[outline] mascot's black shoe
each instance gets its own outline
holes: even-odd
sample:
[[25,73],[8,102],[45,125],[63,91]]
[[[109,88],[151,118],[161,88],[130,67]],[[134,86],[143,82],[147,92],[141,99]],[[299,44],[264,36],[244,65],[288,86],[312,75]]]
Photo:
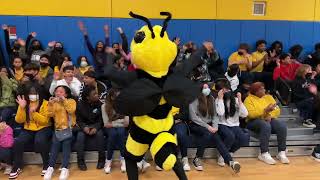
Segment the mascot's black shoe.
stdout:
[[86,171],[87,169],[87,167],[84,160],[78,160],[77,164],[78,162],[78,168],[82,171]]

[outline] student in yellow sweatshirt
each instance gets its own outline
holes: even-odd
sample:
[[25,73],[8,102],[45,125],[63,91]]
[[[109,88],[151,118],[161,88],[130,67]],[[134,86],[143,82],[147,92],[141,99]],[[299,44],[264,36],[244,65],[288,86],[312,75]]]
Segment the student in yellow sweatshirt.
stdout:
[[63,156],[61,173],[59,179],[62,180],[67,180],[69,175],[69,171],[68,169],[70,156],[71,152],[72,138],[72,128],[76,126],[76,117],[75,113],[76,109],[76,100],[72,99],[71,90],[66,86],[61,85],[56,87],[54,91],[54,97],[51,97],[48,104],[48,116],[53,118],[54,122],[55,132],[53,136],[50,155],[49,166],[45,175],[44,176],[44,180],[51,180],[56,162],[58,154],[62,147],[62,156]]
[[15,119],[17,123],[23,124],[24,127],[18,137],[16,138],[13,149],[14,153],[14,159],[13,168],[10,174],[9,179],[16,179],[21,172],[21,169],[23,164],[23,160],[24,146],[27,144],[34,144],[34,151],[40,153],[42,158],[43,164],[43,168],[41,174],[42,175],[45,173],[48,166],[50,143],[52,132],[47,114],[48,114],[48,109],[47,107],[48,103],[43,97],[40,85],[30,83],[26,85],[26,91],[24,95],[18,96],[16,102],[19,104]]
[[244,103],[248,111],[247,128],[252,131],[253,131],[259,135],[261,153],[259,154],[258,159],[268,164],[272,165],[276,163],[269,153],[269,141],[271,133],[275,133],[277,135],[278,145],[278,151],[280,153],[276,156],[278,160],[285,164],[289,164],[289,160],[286,156],[286,144],[287,128],[285,122],[276,119],[280,114],[280,109],[277,105],[276,102],[272,96],[265,93],[265,89],[264,84],[260,82],[256,82],[251,85],[250,90],[250,95],[246,98]]

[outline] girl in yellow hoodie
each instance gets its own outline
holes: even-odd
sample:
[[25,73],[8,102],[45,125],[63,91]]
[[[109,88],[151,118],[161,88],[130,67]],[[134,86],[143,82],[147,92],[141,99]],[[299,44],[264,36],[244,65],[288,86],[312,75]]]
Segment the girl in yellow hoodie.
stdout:
[[252,131],[253,131],[259,135],[261,153],[259,154],[258,159],[268,164],[272,165],[276,163],[269,153],[269,139],[272,132],[277,135],[278,146],[278,150],[279,154],[276,156],[278,160],[285,164],[289,164],[289,160],[286,156],[286,146],[287,128],[286,123],[277,119],[280,114],[280,109],[277,105],[276,102],[272,96],[265,93],[264,84],[260,82],[256,82],[251,85],[250,90],[250,95],[246,98],[244,103],[248,111],[247,128]]
[[[62,147],[62,153],[63,157],[62,164],[62,168],[59,180],[68,180],[69,172],[68,168],[71,151],[72,139],[72,129],[76,124],[76,117],[75,113],[76,109],[76,100],[72,99],[71,90],[66,86],[59,86],[55,88],[54,94],[55,96],[50,98],[48,105],[48,116],[53,118],[54,122],[55,132],[52,139],[52,143],[50,155],[49,166],[45,175],[44,176],[44,180],[51,180],[54,171],[54,167],[56,163],[57,155]],[[67,132],[61,134],[62,132]]]
[[16,139],[14,143],[13,149],[14,153],[14,159],[13,168],[10,174],[9,179],[16,179],[21,172],[21,169],[23,164],[23,160],[24,146],[27,144],[34,144],[34,151],[40,153],[43,161],[43,168],[41,173],[42,175],[45,173],[48,166],[50,143],[52,132],[49,121],[48,114],[47,101],[43,99],[42,90],[41,86],[36,83],[31,83],[26,85],[26,92],[22,93],[25,94],[17,97],[16,102],[19,104],[15,119],[16,122],[24,125],[24,127],[19,135]]

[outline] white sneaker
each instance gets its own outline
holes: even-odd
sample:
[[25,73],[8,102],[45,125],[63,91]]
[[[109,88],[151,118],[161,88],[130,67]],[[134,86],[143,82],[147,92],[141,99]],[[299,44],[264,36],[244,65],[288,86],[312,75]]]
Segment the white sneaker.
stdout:
[[5,167],[4,174],[5,175],[9,175],[12,170],[12,166],[8,165]]
[[69,176],[69,170],[66,168],[62,168],[61,171],[59,178],[59,180],[67,180]]
[[126,171],[126,164],[124,159],[121,159],[121,165],[120,169],[122,173],[125,173]]
[[143,174],[149,167],[151,167],[150,163],[149,163],[144,160],[142,160],[142,170],[141,170]]
[[106,174],[110,174],[111,172],[111,170],[112,160],[106,160],[106,161],[105,165],[104,170]]
[[226,166],[225,165],[224,159],[219,153],[217,159],[217,164],[222,167]]
[[143,165],[142,165],[144,160],[143,160],[139,162],[138,161],[137,166],[139,171],[142,171]]
[[273,159],[269,153],[270,152],[264,152],[266,153],[259,154],[258,159],[266,163],[267,164],[272,165],[276,164],[276,161]]
[[52,176],[54,172],[54,168],[52,167],[48,167],[45,174],[44,175],[44,180],[51,180],[52,178]]
[[230,161],[230,166],[235,173],[239,173],[241,168],[241,166],[239,162],[235,161]]
[[276,157],[281,163],[285,164],[289,164],[290,162],[286,155],[286,152],[284,151],[283,151],[279,152],[279,153]]
[[203,167],[202,164],[201,159],[197,158],[194,158],[193,162],[193,166],[194,165],[196,170],[199,171],[203,171]]
[[183,159],[182,157],[182,162],[184,171],[190,171],[191,169],[189,164],[188,159],[189,158],[185,157]]
[[156,170],[159,171],[163,171],[163,169],[158,166],[156,166]]

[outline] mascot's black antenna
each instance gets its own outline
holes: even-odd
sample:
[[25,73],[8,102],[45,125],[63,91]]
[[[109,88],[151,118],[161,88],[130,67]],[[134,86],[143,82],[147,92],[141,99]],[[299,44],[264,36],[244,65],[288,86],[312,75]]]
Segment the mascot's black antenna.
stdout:
[[162,38],[164,36],[164,32],[166,31],[168,23],[171,19],[172,16],[171,13],[167,12],[160,12],[160,15],[165,16],[166,16],[168,17],[164,20],[162,29],[160,35]]
[[151,23],[149,19],[143,16],[135,14],[131,11],[130,11],[129,15],[133,18],[142,20],[147,23],[148,27],[152,34],[152,38],[155,38],[155,33],[154,35],[153,29]]

